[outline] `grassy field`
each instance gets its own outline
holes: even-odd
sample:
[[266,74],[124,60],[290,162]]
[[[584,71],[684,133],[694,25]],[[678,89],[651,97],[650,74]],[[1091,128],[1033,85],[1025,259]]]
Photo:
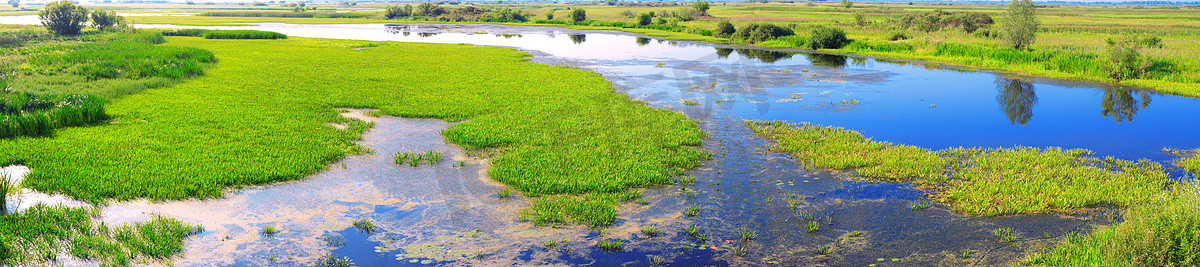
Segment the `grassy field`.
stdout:
[[794,155],[801,161],[814,168],[854,170],[858,177],[873,181],[912,182],[934,194],[932,198],[952,205],[955,211],[975,215],[1023,214],[1047,212],[1066,212],[1102,204],[1133,206],[1152,201],[1170,181],[1160,164],[1147,160],[1134,162],[1108,158],[1102,159],[1090,157],[1091,151],[1080,149],[1065,150],[1057,148],[1040,149],[1023,147],[1003,149],[959,148],[934,151],[916,147],[873,141],[857,132],[840,128],[806,124],[791,124],[779,121],[748,121],[747,125],[757,134],[777,141],[773,150]]
[[[663,17],[665,24],[654,23],[644,27],[635,27],[635,17],[627,14],[685,12],[689,5],[641,6],[584,6],[557,4],[480,5],[485,8],[504,6],[528,11],[530,20],[524,23],[503,23],[526,25],[559,25],[573,28],[618,30],[674,39],[745,44],[744,41],[712,37],[707,31],[715,29],[718,22],[728,20],[738,27],[754,23],[772,23],[796,30],[796,36],[763,42],[755,45],[778,48],[800,49],[811,28],[822,26],[842,28],[853,42],[841,49],[822,49],[823,52],[851,54],[936,62],[1032,75],[1116,83],[1102,68],[1106,65],[1105,40],[1127,34],[1160,38],[1162,46],[1143,49],[1142,53],[1153,62],[1143,78],[1118,81],[1123,85],[1156,89],[1166,93],[1195,97],[1200,96],[1200,44],[1190,41],[1200,37],[1200,8],[1179,6],[1147,6],[1051,5],[1040,8],[1037,14],[1042,26],[1036,41],[1029,51],[1004,48],[995,37],[967,33],[962,27],[949,27],[928,32],[899,26],[896,21],[907,15],[918,15],[937,10],[948,12],[977,12],[991,16],[997,23],[980,32],[998,32],[999,21],[1003,20],[1003,6],[998,4],[949,4],[857,3],[851,8],[844,8],[838,3],[739,3],[714,3],[707,16],[688,21]],[[364,23],[403,22],[412,20],[385,20],[380,11],[355,10],[359,13],[379,12],[379,16],[364,18],[270,18],[248,17],[138,17],[137,23],[196,25],[220,25],[224,23],[279,22],[290,23]],[[590,22],[566,26],[567,8],[584,8]],[[385,8],[382,4],[363,4],[354,8]],[[891,41],[889,37],[902,32],[908,39]],[[320,6],[317,10],[336,10],[347,6]],[[554,20],[545,20],[546,13],[557,14]],[[862,14],[862,24],[858,23],[854,14]],[[611,27],[613,23],[625,24],[620,27]],[[461,6],[447,5],[447,9]],[[657,29],[669,26],[671,30]]]

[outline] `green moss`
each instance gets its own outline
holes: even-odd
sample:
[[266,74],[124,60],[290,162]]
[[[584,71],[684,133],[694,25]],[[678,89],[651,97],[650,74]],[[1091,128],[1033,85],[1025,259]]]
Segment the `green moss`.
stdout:
[[775,140],[774,150],[795,155],[797,159],[815,168],[853,169],[860,178],[874,181],[913,182],[935,194],[934,198],[947,203],[954,203],[954,211],[979,215],[1016,214],[1071,210],[1101,204],[1135,206],[1153,199],[1169,181],[1160,164],[1147,160],[1134,162],[1107,158],[1103,160],[1087,156],[1092,152],[1081,149],[1065,150],[1057,148],[1042,149],[1022,147],[1006,149],[976,149],[956,148],[933,152],[922,148],[873,141],[856,132],[841,128],[820,126],[805,123],[791,124],[779,121],[746,121],[747,125],[757,134]]

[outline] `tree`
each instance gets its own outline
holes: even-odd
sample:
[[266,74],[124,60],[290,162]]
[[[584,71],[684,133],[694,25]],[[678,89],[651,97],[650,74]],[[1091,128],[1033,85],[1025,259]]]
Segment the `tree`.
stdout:
[[570,16],[572,21],[577,22],[581,22],[586,20],[587,19],[585,10],[580,8],[573,8],[571,11]]
[[728,21],[722,21],[717,25],[717,29],[714,32],[714,37],[723,38],[728,38],[732,36],[736,31],[735,27]]
[[100,9],[96,9],[91,12],[91,19],[93,27],[99,30],[108,30],[115,29],[115,26],[119,24],[123,21],[123,18],[117,15],[115,11]]
[[[400,6],[394,6],[396,5],[387,7],[384,14],[387,19],[392,19],[400,17],[406,17],[410,15],[405,10],[405,9]],[[411,6],[409,6],[409,10],[411,10]]]
[[701,12],[706,14],[707,12],[710,8],[709,2],[705,1],[698,1],[693,4],[693,8],[697,11]]
[[436,16],[441,15],[445,11],[442,7],[435,5],[431,3],[426,2],[418,5],[417,8],[417,15],[422,16]]
[[1036,7],[1031,0],[1013,0],[1007,7],[1005,24],[1003,28],[1005,32],[1004,37],[1008,45],[1015,49],[1026,48],[1034,42],[1039,25],[1039,21],[1036,17]]
[[844,7],[848,9],[852,8],[854,3],[848,0],[842,0],[841,2]]
[[20,0],[9,0],[8,2],[12,7],[17,8],[19,5]]
[[88,20],[88,12],[86,8],[74,4],[69,0],[59,0],[61,1],[50,2],[46,4],[44,9],[39,11],[39,18],[44,26],[52,31],[62,35],[71,35],[78,34],[83,27],[83,23]]
[[648,13],[640,13],[637,17],[637,22],[639,26],[645,26],[651,24],[652,18],[652,16]]
[[1135,36],[1129,35],[1125,35],[1115,40],[1110,38],[1106,42],[1106,49],[1108,61],[1107,65],[1102,66],[1109,74],[1111,78],[1118,80],[1134,79],[1140,77],[1150,65],[1150,61],[1141,56],[1141,43]]

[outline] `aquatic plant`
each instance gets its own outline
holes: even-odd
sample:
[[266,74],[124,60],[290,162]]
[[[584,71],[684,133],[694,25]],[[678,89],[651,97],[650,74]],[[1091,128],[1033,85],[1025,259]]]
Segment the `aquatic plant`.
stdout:
[[559,245],[559,244],[557,239],[553,239],[551,240],[545,240],[541,242],[544,249],[548,251],[552,250]]
[[114,227],[99,221],[99,210],[88,208],[72,208],[64,206],[48,206],[39,204],[17,213],[0,216],[0,239],[0,265],[11,265],[16,266],[37,265],[61,255],[88,260],[101,265],[128,265],[134,260],[145,263],[162,262],[182,254],[184,241],[187,237],[203,232],[203,228],[166,217],[156,215],[145,221]]
[[287,39],[287,35],[275,32],[251,30],[205,30],[202,34],[203,38],[208,39]]
[[910,204],[910,209],[915,211],[916,210],[924,210],[928,208],[929,206],[929,202],[925,201],[915,201]]
[[267,237],[273,237],[277,232],[276,228],[273,226],[263,226],[260,232],[262,236]]
[[743,257],[747,255],[748,250],[745,245],[740,245],[736,247],[733,250],[734,255],[738,257]]
[[864,232],[858,231],[853,231],[848,234],[848,237],[853,238],[860,237],[863,233]]
[[346,241],[344,237],[337,235],[324,235],[321,239],[327,246],[334,247],[340,247],[345,245]]
[[1005,243],[1015,241],[1015,236],[1013,233],[1013,229],[1008,227],[997,229],[993,231],[994,238],[999,242]]
[[314,264],[321,267],[349,267],[354,266],[353,261],[346,257],[340,257],[332,253],[326,253],[317,259]]
[[[806,123],[792,124],[784,122],[746,121],[747,125],[757,134],[777,140],[774,150],[791,154],[810,166],[818,168],[853,169],[859,178],[878,181],[913,182],[926,189],[937,188],[932,198],[944,202],[955,203],[953,210],[970,214],[991,215],[1068,210],[1101,204],[1133,205],[1145,202],[1156,194],[1169,180],[1161,165],[1149,160],[1129,161],[1088,157],[1092,152],[1087,150],[1054,148],[1042,149],[1021,147],[1008,149],[954,148],[934,152],[922,148],[872,141],[857,132],[841,128],[819,126]],[[929,207],[918,203],[914,208]]]
[[968,249],[963,249],[962,251],[961,249],[960,255],[962,259],[966,259],[969,258],[972,252],[972,250]]
[[649,225],[642,228],[641,229],[642,234],[646,237],[653,238],[659,236],[660,234],[659,230],[653,225]]
[[817,247],[812,249],[813,253],[820,256],[828,255],[831,252],[831,248],[827,247]]
[[689,176],[683,176],[679,177],[678,182],[680,185],[685,187],[694,184],[696,180],[695,177]]
[[375,226],[370,220],[366,219],[361,219],[353,222],[353,226],[361,233],[372,234],[376,232]]
[[495,194],[498,199],[505,200],[509,199],[512,197],[512,193],[510,190],[506,189],[502,189],[502,190],[497,191],[497,193]]
[[684,217],[693,217],[699,214],[700,210],[697,206],[693,205],[689,205],[691,206],[687,207],[683,214]]
[[601,251],[608,252],[614,252],[619,251],[623,249],[623,243],[620,241],[614,240],[602,239],[598,242],[598,246]]
[[693,225],[692,225],[685,228],[684,227],[684,232],[686,236],[693,236],[699,234],[699,230],[697,226]]
[[745,227],[740,228],[741,240],[743,242],[748,242],[752,240],[757,237],[757,232],[753,230],[749,229]]
[[653,255],[655,256],[650,256],[650,265],[653,266],[662,266],[666,263],[666,259],[664,257],[657,255]]

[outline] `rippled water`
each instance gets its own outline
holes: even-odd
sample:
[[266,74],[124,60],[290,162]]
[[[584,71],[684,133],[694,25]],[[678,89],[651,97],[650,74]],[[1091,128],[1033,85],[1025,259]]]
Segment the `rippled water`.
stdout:
[[[306,180],[245,191],[223,200],[162,203],[123,203],[105,208],[105,219],[118,222],[140,219],[143,212],[157,212],[204,224],[210,231],[189,241],[183,265],[254,265],[283,264],[307,263],[325,251],[351,258],[361,266],[421,264],[496,265],[559,264],[585,265],[650,264],[655,256],[674,265],[1005,265],[1029,250],[1051,246],[1060,236],[1111,221],[1118,213],[1105,209],[1079,216],[1047,214],[983,218],[956,215],[940,204],[926,210],[911,210],[909,204],[922,199],[922,193],[906,184],[853,182],[841,178],[845,172],[805,169],[786,156],[764,152],[771,143],[751,134],[741,121],[749,119],[809,122],[858,130],[875,139],[936,149],[962,146],[1007,147],[1018,146],[1084,148],[1123,159],[1147,158],[1166,163],[1172,159],[1162,148],[1200,148],[1199,100],[1099,84],[961,70],[866,58],[760,50],[661,40],[629,34],[556,28],[483,25],[297,25],[267,23],[262,25],[199,28],[268,30],[293,36],[362,40],[468,44],[511,47],[530,52],[535,62],[576,67],[599,72],[632,98],[685,113],[712,135],[703,145],[716,155],[702,167],[686,173],[697,178],[696,195],[679,194],[678,187],[650,188],[643,194],[649,202],[623,204],[617,224],[603,233],[604,238],[625,241],[625,251],[610,253],[596,250],[597,234],[586,229],[539,229],[515,221],[516,211],[525,205],[525,199],[500,200],[491,195],[502,187],[484,178],[485,161],[464,157],[460,150],[443,142],[436,130],[450,125],[439,121],[384,118],[365,137],[365,146],[377,149],[375,154],[349,157],[344,164]],[[412,168],[390,165],[390,152],[434,148],[475,164]],[[744,258],[731,253],[742,227],[759,232]],[[1012,226],[1019,237],[1015,243],[996,243],[991,230]],[[359,218],[371,218],[381,230],[372,234],[361,233],[348,225]],[[699,245],[680,233],[691,225],[710,235],[711,241]],[[280,225],[282,232],[272,239],[259,236],[256,230],[263,225]],[[665,235],[657,238],[639,237],[638,228],[655,224]],[[543,250],[541,241],[566,239],[569,249]],[[688,205],[699,205],[703,212],[695,218],[678,218]],[[806,233],[805,213],[822,223],[819,232]],[[327,236],[338,236],[345,246],[327,246]],[[790,208],[784,200],[791,195],[800,209]],[[826,255],[813,251],[817,248],[833,248]],[[962,250],[973,251],[963,260]]]

